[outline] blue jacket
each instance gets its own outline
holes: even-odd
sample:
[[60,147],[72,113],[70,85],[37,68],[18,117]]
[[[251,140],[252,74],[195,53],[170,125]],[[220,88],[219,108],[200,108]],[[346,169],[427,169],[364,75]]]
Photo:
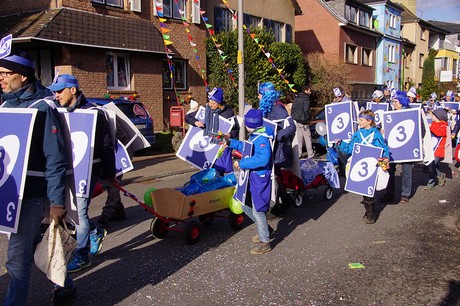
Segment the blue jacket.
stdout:
[[47,197],[50,201],[52,205],[64,205],[65,199],[66,180],[65,179],[67,163],[65,142],[57,110],[48,104],[43,98],[52,96],[52,93],[38,82],[28,84],[17,92],[5,93],[2,95],[4,102],[3,107],[8,108],[36,108],[38,111],[33,130],[31,142],[27,169],[29,173],[33,170],[34,174],[28,174],[25,181],[24,198],[39,197]]
[[[239,164],[241,169],[247,169],[252,170],[260,174],[265,174],[267,170],[271,170],[271,148],[270,139],[273,139],[273,132],[270,128],[262,127],[255,130],[250,135],[248,141],[253,143],[253,155],[249,158],[245,158],[241,160]],[[230,139],[230,144],[229,146],[231,149],[235,149],[242,152],[244,144],[245,142],[234,139]]]
[[272,107],[266,118],[273,121],[277,123],[277,130],[275,146],[274,151],[274,161],[275,165],[279,165],[281,167],[288,167],[292,165],[292,140],[295,135],[296,129],[294,120],[290,117],[282,103],[278,101]]
[[[371,127],[370,129],[360,129],[353,134],[351,139],[348,143],[343,141],[339,143],[338,148],[343,152],[348,154],[352,154],[353,146],[355,143],[372,145],[383,149],[383,158],[389,158],[389,152],[388,147],[384,138],[379,129],[375,127]],[[364,138],[370,139],[370,143],[367,143]]]

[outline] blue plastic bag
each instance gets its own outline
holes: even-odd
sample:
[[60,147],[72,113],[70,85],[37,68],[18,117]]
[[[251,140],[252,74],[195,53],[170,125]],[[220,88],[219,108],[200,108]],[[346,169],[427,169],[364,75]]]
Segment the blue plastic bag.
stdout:
[[329,148],[328,146],[326,156],[328,161],[332,162],[335,165],[339,165],[338,158],[337,152],[335,148]]

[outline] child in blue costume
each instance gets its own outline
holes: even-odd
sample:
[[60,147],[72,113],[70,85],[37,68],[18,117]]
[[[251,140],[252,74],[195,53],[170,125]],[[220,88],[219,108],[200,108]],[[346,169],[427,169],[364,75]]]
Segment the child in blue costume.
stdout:
[[[271,181],[272,155],[270,139],[273,139],[273,131],[269,128],[263,126],[263,114],[262,110],[250,109],[244,117],[245,126],[250,134],[248,141],[253,144],[253,153],[251,157],[245,158],[239,162],[235,161],[234,165],[236,168],[249,169],[249,178],[248,189],[243,209],[247,216],[257,224],[258,236],[254,237],[253,241],[257,243],[256,247],[252,249],[250,253],[254,255],[258,255],[266,253],[271,250],[269,239],[270,230],[267,221],[266,214],[269,208],[271,193]],[[234,139],[230,139],[228,143],[229,148],[242,151],[244,142]]]
[[[379,129],[376,128],[374,119],[375,115],[373,111],[369,110],[365,110],[359,114],[358,122],[360,129],[354,133],[349,144],[340,140],[336,140],[337,148],[343,152],[351,155],[353,149],[353,145],[356,143],[375,146],[383,149],[383,157],[388,163],[389,155],[389,151],[386,143]],[[363,200],[362,202],[365,206],[366,211],[364,217],[367,224],[372,224],[376,222],[375,202],[374,197],[363,196]]]

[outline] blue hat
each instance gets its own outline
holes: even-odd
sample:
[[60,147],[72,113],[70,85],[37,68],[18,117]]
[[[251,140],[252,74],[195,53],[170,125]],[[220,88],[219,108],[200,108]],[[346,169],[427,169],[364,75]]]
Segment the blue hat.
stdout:
[[16,55],[10,55],[12,56],[5,57],[1,59],[0,60],[0,67],[2,67],[6,68],[23,76],[30,77],[34,76],[35,74],[35,62],[25,57],[20,56]]
[[333,91],[336,98],[337,96],[337,98],[342,96],[344,95],[344,91],[342,87],[340,86],[337,87],[333,89]]
[[54,92],[62,90],[65,88],[70,88],[74,87],[78,88],[79,87],[78,82],[75,76],[68,74],[63,74],[58,76],[57,80],[51,85],[47,88]]
[[448,90],[446,94],[447,97],[455,97],[455,95],[453,91],[452,90]]
[[217,102],[218,104],[222,104],[224,100],[223,92],[222,88],[218,87],[214,87],[208,94],[208,99]]
[[263,124],[263,113],[261,110],[257,109],[251,109],[245,114],[244,119],[245,125],[250,128],[257,128],[262,126]]
[[432,99],[436,99],[437,97],[436,93],[434,91],[432,94],[431,92],[430,98]]
[[392,99],[395,99],[399,101],[399,103],[405,107],[407,107],[408,106],[410,102],[405,91],[399,90],[397,91],[395,91],[395,97]]

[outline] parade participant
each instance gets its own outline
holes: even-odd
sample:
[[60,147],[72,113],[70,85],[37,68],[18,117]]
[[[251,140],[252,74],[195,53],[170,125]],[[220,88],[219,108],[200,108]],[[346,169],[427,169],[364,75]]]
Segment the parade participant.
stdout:
[[386,100],[384,95],[382,91],[380,90],[375,90],[372,95],[372,101],[378,103],[387,103],[387,100]]
[[[400,203],[408,203],[412,192],[412,173],[413,163],[409,162],[400,163],[402,168],[402,185]],[[395,179],[396,163],[390,163],[390,167],[388,171],[390,176],[386,190],[386,194],[379,200],[383,203],[390,203],[394,202],[395,198]],[[409,104],[409,100],[405,91],[398,90],[395,97],[392,101],[394,111],[410,108]]]
[[[359,126],[359,130],[354,133],[349,143],[344,142],[339,139],[336,142],[338,150],[342,151],[349,155],[351,155],[355,143],[375,146],[383,149],[382,157],[388,162],[389,158],[389,152],[384,138],[379,130],[375,125],[375,113],[371,110],[365,110],[359,114],[358,122]],[[372,224],[376,222],[375,201],[374,197],[363,196],[362,202],[365,207],[365,213],[364,217],[367,224]]]
[[392,87],[388,86],[384,88],[384,96],[387,102],[388,100],[389,102],[390,104],[391,102],[394,97],[396,93],[396,89]]
[[310,98],[311,90],[310,86],[303,86],[301,91],[296,94],[293,101],[291,111],[291,116],[294,120],[296,125],[296,135],[298,143],[299,155],[300,158],[302,154],[303,144],[305,143],[307,154],[307,158],[311,159],[314,157],[314,153],[312,145],[312,138],[310,129],[309,125],[310,117]]
[[[67,266],[67,271],[70,273],[79,271],[88,267],[91,265],[90,255],[95,256],[101,249],[103,240],[107,233],[105,229],[96,227],[94,223],[90,221],[88,213],[91,197],[85,197],[77,196],[77,206],[79,223],[76,226],[76,234],[77,246],[70,261]],[[91,177],[91,185],[88,187],[90,196],[98,179],[113,180],[115,176],[115,141],[110,130],[110,125],[105,113],[100,109],[98,109],[94,144],[93,163]],[[56,102],[60,107],[64,107],[68,112],[72,112],[78,109],[84,109],[95,108],[95,106],[87,101],[84,95],[79,88],[78,81],[74,75],[64,74],[59,76],[55,82],[47,88],[55,93]]]
[[415,87],[412,86],[407,93],[407,95],[409,99],[410,103],[416,103],[417,101],[417,95]]
[[[6,269],[11,279],[2,305],[26,305],[29,287],[31,266],[34,261],[34,253],[36,245],[40,238],[40,226],[43,216],[43,211],[50,207],[49,217],[57,224],[66,216],[66,210],[64,206],[66,182],[65,178],[67,165],[65,141],[58,114],[52,101],[43,99],[53,94],[40,83],[35,76],[35,63],[24,54],[8,56],[0,60],[0,80],[3,93],[2,98],[4,102],[1,107],[8,108],[31,108],[38,109],[30,145],[29,157],[27,169],[28,173],[26,178],[17,233],[12,233],[8,243],[8,251]],[[57,287],[53,290],[52,299],[53,304],[57,305],[76,299],[77,292],[72,280],[68,278],[64,287]]]
[[334,94],[334,98],[333,102],[343,102],[352,101],[345,93],[343,87],[339,86],[333,89]]
[[434,92],[430,94],[430,99],[425,103],[427,107],[427,110],[434,110],[440,107],[441,106],[439,102],[435,99],[437,99],[437,94]]
[[[261,84],[259,88],[259,109],[263,111],[263,116],[277,124],[277,132],[275,136],[274,153],[274,161],[275,175],[279,174],[282,167],[291,167],[293,158],[292,142],[296,129],[294,120],[289,116],[283,104],[279,101],[280,93],[275,89],[274,84],[270,82],[266,82]],[[290,204],[288,201],[289,197],[284,189],[278,184],[276,192],[276,196],[283,199],[282,203],[278,203],[272,208],[271,213],[275,215],[279,215],[285,212]]]
[[445,147],[447,139],[447,132],[448,126],[447,119],[447,113],[444,109],[440,108],[432,111],[432,123],[430,126],[430,130],[432,134],[438,137],[442,137],[434,153],[435,159],[428,166],[429,178],[427,186],[422,189],[427,190],[433,190],[436,184],[436,177],[438,186],[444,186],[446,181],[446,175],[439,170],[439,162],[444,159],[445,153]]
[[[224,101],[224,94],[222,88],[216,87],[208,93],[208,101],[205,112],[205,122],[199,121],[195,116],[197,111],[193,112],[187,114],[185,120],[190,125],[204,129],[204,136],[210,136],[212,137],[220,132],[219,125],[219,115],[224,118],[233,120],[234,124],[230,133],[230,138],[234,138],[237,139],[239,134],[239,126],[232,108],[228,107]],[[231,153],[231,150],[224,150],[221,156],[215,162],[213,166],[220,174],[233,172]]]
[[445,95],[444,100],[447,102],[454,102],[455,100],[455,95],[453,91],[452,90],[448,90]]
[[[269,252],[271,248],[269,240],[269,235],[272,230],[268,224],[266,214],[270,206],[271,188],[271,146],[270,139],[273,139],[273,131],[267,127],[263,127],[263,119],[262,110],[250,109],[244,117],[245,126],[249,134],[248,142],[253,143],[253,153],[251,157],[244,158],[239,161],[235,161],[234,166],[238,169],[249,169],[249,175],[246,200],[242,208],[246,215],[256,224],[258,234],[252,240],[258,245],[249,252],[254,255],[260,255]],[[231,139],[227,142],[229,148],[243,151],[244,142],[235,139]]]

